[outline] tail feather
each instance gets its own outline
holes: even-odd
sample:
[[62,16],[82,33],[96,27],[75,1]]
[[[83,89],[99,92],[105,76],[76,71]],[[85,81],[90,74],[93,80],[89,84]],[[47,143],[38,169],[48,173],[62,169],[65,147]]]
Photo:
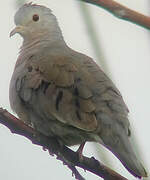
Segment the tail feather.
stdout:
[[111,146],[111,148],[108,146],[104,146],[108,149],[117,157],[128,171],[134,176],[139,178],[143,177],[147,177],[147,173],[145,169],[138,159],[137,160],[137,156],[136,158],[134,151],[131,155],[131,151],[129,154],[124,151],[119,152],[117,151],[116,153],[116,148],[112,148]]
[[111,151],[122,163],[127,170],[134,176],[139,178],[143,177],[147,177],[147,173],[143,166],[140,162],[136,156],[136,155],[131,144],[130,139],[124,130],[116,133],[116,131],[111,131],[111,133],[109,129],[109,135],[105,132],[107,131],[103,131],[100,136],[102,141],[103,141],[103,145]]

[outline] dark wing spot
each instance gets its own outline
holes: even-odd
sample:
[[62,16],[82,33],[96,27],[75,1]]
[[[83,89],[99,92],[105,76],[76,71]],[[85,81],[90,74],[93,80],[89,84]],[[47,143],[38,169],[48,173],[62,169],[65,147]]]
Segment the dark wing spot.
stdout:
[[74,95],[78,96],[79,94],[78,88],[76,86],[74,90]]
[[76,110],[76,114],[78,119],[81,121],[81,117],[79,112],[80,111]]
[[128,134],[129,138],[131,135],[131,131],[132,130],[128,129]]
[[42,81],[43,93],[45,94],[48,87],[49,87],[50,83]]
[[32,72],[32,68],[33,70],[32,66],[28,66],[28,72]]
[[58,112],[59,108],[59,104],[62,99],[63,95],[63,91],[59,91],[59,92],[56,99],[56,109]]
[[29,60],[33,58],[34,56],[35,55],[31,55],[29,58]]
[[78,99],[75,99],[75,103],[76,107],[80,108],[80,104]]

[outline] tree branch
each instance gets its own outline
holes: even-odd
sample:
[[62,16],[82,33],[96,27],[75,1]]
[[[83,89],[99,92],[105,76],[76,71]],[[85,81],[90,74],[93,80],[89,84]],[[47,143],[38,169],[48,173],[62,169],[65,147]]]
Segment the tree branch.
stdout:
[[90,158],[83,156],[82,162],[79,158],[79,157],[78,153],[73,151],[67,147],[59,143],[57,139],[53,137],[48,137],[38,132],[34,129],[25,124],[24,122],[18,119],[7,111],[1,108],[0,109],[0,123],[4,125],[9,128],[12,133],[18,134],[23,136],[27,138],[32,141],[32,143],[42,146],[44,150],[48,150],[51,155],[56,155],[58,160],[60,160],[71,169],[72,172],[76,179],[80,180],[84,180],[84,179],[80,174],[76,168],[76,166],[93,173],[100,177],[104,179],[111,180],[128,180],[111,169],[107,167],[95,159],[94,157]]
[[121,5],[121,4],[116,2],[113,0],[79,0],[81,1],[96,5],[108,11],[114,15],[115,16],[121,19],[129,21],[132,23],[139,25],[145,28],[150,29],[150,17],[144,15],[140,13],[130,9],[125,6]]

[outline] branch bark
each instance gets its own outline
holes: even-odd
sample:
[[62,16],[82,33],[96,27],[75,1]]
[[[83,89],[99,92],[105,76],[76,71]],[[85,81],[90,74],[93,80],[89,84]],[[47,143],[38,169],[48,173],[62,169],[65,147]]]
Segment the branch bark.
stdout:
[[95,159],[94,157],[90,158],[83,156],[82,162],[79,158],[79,157],[78,153],[73,151],[67,147],[59,143],[55,137],[48,137],[38,132],[34,129],[25,124],[25,123],[17,118],[11,114],[6,110],[0,108],[0,123],[4,125],[9,128],[11,132],[25,137],[32,141],[33,144],[36,144],[42,146],[44,150],[48,150],[51,155],[56,155],[57,159],[61,160],[64,164],[68,166],[68,167],[72,172],[76,179],[80,180],[84,180],[84,179],[80,174],[76,168],[77,167],[79,167],[83,169],[93,173],[100,177],[101,177],[105,180],[128,180],[111,169],[107,167]]
[[114,15],[115,16],[119,18],[130,22],[138,25],[143,27],[147,29],[150,29],[150,17],[142,14],[136,11],[130,9],[125,6],[121,5],[121,4],[116,2],[113,0],[79,0],[81,1],[96,5],[108,11]]

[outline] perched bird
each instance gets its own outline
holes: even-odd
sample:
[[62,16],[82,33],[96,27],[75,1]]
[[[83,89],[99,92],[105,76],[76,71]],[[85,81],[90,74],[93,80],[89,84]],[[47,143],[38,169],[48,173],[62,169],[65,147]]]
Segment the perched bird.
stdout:
[[99,142],[115,154],[130,173],[137,177],[146,177],[147,175],[145,170],[136,156],[130,141],[130,127],[128,117],[128,110],[119,91],[110,79],[105,74],[101,69],[90,57],[75,51],[68,47],[63,38],[62,33],[57,22],[56,18],[52,13],[50,9],[44,6],[29,3],[22,6],[16,13],[14,18],[16,26],[14,30],[10,33],[10,37],[17,33],[19,33],[23,38],[23,43],[10,83],[10,101],[11,107],[24,122],[33,126],[38,131],[47,136],[54,136],[62,143],[68,146],[77,145],[82,145],[87,141]]

